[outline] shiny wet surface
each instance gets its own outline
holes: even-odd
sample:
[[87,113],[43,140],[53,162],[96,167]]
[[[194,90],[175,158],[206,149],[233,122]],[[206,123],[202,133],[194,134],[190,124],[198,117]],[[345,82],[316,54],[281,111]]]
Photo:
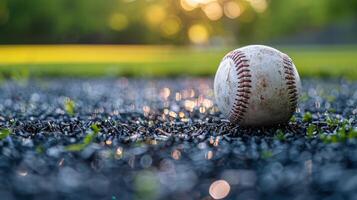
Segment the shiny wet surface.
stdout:
[[357,83],[340,80],[303,80],[303,94],[299,108],[289,124],[276,127],[254,129],[241,127],[230,124],[222,118],[213,101],[212,79],[133,79],[120,78],[116,79],[84,79],[80,80],[64,79],[31,80],[27,82],[3,82],[0,88],[0,128],[0,195],[1,199],[209,199],[292,199],[357,199],[357,135],[356,131],[357,99]]

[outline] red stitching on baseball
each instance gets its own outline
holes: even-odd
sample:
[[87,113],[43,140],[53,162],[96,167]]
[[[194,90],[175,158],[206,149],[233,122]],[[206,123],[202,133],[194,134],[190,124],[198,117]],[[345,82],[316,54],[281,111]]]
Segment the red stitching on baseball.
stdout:
[[[240,102],[236,102],[235,105],[236,106],[246,108],[248,108],[248,106]],[[240,99],[235,98],[235,101],[238,101]]]
[[253,76],[248,72],[244,72],[246,73],[243,73],[239,75],[238,76],[239,79],[244,78],[250,78]]
[[237,63],[236,62],[237,70],[241,70],[240,69],[249,67],[249,65]]
[[251,91],[250,88],[252,88],[251,83],[251,78],[252,76],[250,72],[248,61],[249,61],[243,52],[239,51],[232,51],[223,59],[231,59],[234,63],[235,65],[238,78],[237,94],[231,110],[230,109],[229,118],[233,120],[231,121],[237,122],[241,121],[243,119],[248,107],[248,102],[250,98]]
[[[247,69],[244,68],[240,70],[236,73],[239,75],[242,73],[247,72],[251,72],[249,71],[251,70]],[[250,75],[250,74],[249,73],[249,75]]]
[[295,86],[293,85],[289,85],[288,87],[288,91],[289,90],[295,89]]
[[251,93],[251,91],[247,89],[239,89],[236,91],[246,93]]
[[[289,85],[294,85],[296,84],[295,80],[289,80],[291,81],[287,81],[286,84]],[[293,86],[295,87],[297,86]]]
[[237,83],[240,84],[248,82],[252,82],[251,81],[250,79],[242,79]]
[[293,66],[292,61],[287,55],[284,55],[283,58],[283,62],[285,77],[287,87],[289,98],[289,103],[291,107],[291,111],[292,113],[296,110],[298,99],[298,92],[296,84],[295,74]]
[[239,88],[249,88],[253,87],[249,84],[244,83],[241,85],[236,86]]

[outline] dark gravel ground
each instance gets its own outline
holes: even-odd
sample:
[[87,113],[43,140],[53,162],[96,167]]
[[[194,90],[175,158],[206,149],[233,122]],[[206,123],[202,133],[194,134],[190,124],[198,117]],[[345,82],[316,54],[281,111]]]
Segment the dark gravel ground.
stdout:
[[122,78],[118,79],[76,80],[66,79],[44,80],[31,80],[27,82],[4,82],[0,87],[0,193],[0,199],[164,199],[208,199],[217,198],[253,200],[258,199],[357,199],[357,135],[356,131],[357,97],[357,82],[350,82],[342,80],[303,80],[303,95],[299,109],[289,124],[278,127],[256,129],[244,128],[232,125],[222,118],[213,103],[212,79],[136,80]]

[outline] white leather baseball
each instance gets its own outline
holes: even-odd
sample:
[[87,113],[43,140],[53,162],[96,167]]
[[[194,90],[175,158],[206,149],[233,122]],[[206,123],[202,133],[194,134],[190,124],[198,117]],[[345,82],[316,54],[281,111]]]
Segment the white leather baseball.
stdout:
[[217,105],[220,110],[232,123],[236,123],[242,126],[269,126],[288,122],[292,115],[296,109],[301,90],[301,82],[296,68],[291,59],[285,54],[271,47],[260,45],[251,45],[231,51],[224,57],[216,73],[214,84],[214,92]]

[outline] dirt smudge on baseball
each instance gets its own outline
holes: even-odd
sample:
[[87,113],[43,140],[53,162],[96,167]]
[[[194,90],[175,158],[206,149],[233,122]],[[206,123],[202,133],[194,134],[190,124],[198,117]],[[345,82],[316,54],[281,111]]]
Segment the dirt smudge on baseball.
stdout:
[[267,86],[267,81],[265,77],[262,77],[261,86],[264,88],[268,87]]

